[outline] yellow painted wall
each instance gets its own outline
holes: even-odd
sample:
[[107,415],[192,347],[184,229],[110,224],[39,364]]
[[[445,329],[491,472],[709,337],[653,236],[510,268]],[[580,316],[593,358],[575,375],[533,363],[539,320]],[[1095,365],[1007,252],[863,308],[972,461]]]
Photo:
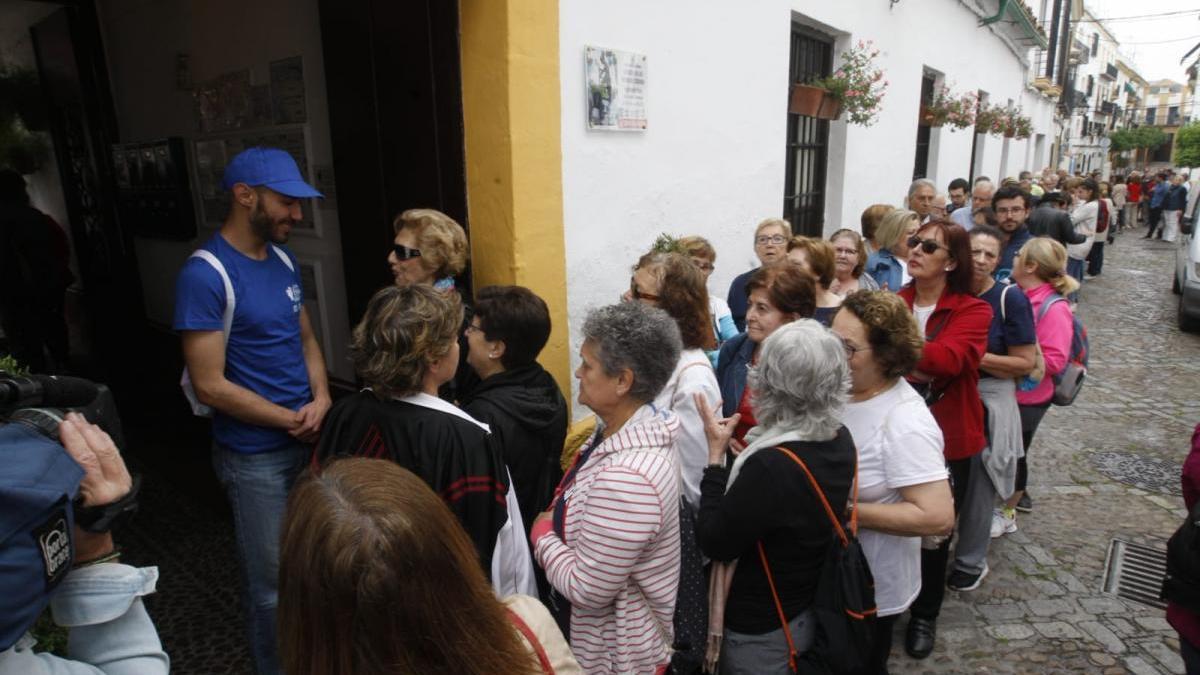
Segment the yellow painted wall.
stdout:
[[461,0],[461,37],[467,188],[474,280],[476,288],[494,284],[515,284],[530,287],[548,303],[554,330],[539,360],[567,394],[570,390],[561,168],[558,0]]

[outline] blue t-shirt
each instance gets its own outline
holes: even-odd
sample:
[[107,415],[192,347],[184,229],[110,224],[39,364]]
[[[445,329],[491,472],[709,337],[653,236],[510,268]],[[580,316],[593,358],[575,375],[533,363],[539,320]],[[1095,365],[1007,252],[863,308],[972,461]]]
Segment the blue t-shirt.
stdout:
[[[993,317],[989,328],[987,352],[999,355],[1007,355],[1009,346],[1030,345],[1035,344],[1037,340],[1033,314],[1031,305],[1021,288],[1013,284],[995,283],[992,288],[978,296],[992,307]],[[1003,293],[1005,305],[1003,311],[1000,304]],[[1005,295],[1004,288],[1011,288]],[[982,376],[991,376],[986,373],[981,373]]]
[[[1023,225],[1011,235],[1008,243],[1003,249],[993,276],[997,283],[1006,283],[1010,277],[1015,260],[1020,250],[1033,236],[1027,226]],[[994,308],[996,312],[1000,310]]]
[[[232,282],[236,302],[231,332],[225,350],[225,375],[228,380],[286,408],[297,410],[312,400],[300,329],[300,314],[303,302],[298,266],[290,252],[285,251],[295,269],[290,269],[269,246],[266,260],[255,260],[236,250],[218,233],[202,246],[220,260]],[[222,331],[226,302],[224,284],[218,272],[206,261],[199,258],[188,258],[177,280],[174,328],[181,331]],[[285,430],[248,424],[214,410],[213,435],[216,442],[231,451],[249,454],[278,450],[296,442]]]

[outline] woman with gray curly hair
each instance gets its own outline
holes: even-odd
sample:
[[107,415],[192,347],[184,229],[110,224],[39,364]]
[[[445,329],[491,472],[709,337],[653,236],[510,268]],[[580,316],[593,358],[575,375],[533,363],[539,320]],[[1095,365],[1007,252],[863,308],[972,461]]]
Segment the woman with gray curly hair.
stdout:
[[[801,654],[813,644],[815,625],[810,607],[834,532],[820,497],[814,491],[801,461],[816,480],[830,505],[847,504],[856,463],[854,442],[841,422],[850,382],[844,347],[836,337],[813,319],[800,319],[777,329],[763,342],[760,357],[749,373],[753,413],[759,424],[746,438],[749,443],[728,469],[724,460],[739,414],[718,420],[717,411],[702,405],[709,444],[709,464],[702,479],[697,534],[703,552],[715,560],[710,593],[710,635],[722,637],[710,645],[709,662],[720,660],[720,673],[789,673],[789,643]],[[774,592],[788,624],[781,625]]]
[[531,557],[511,478],[488,427],[437,396],[439,387],[454,377],[459,361],[458,334],[464,312],[457,294],[441,292],[428,285],[387,286],[372,296],[362,320],[354,329],[350,350],[357,374],[366,386],[360,392],[340,399],[328,413],[313,459],[314,467],[332,456],[357,456],[388,459],[417,474],[445,500],[476,546],[484,573],[488,573],[500,598],[516,593],[536,595]]
[[623,303],[591,311],[585,322],[578,370],[579,403],[593,409],[600,421],[596,435],[584,445],[558,487],[552,506],[535,520],[530,534],[535,556],[559,598],[570,604],[570,643],[584,672],[652,673],[669,663],[672,643],[672,620],[680,571],[679,470],[675,441],[680,425],[673,413],[656,408],[652,402],[671,376],[682,348],[679,327],[666,312],[638,303]]

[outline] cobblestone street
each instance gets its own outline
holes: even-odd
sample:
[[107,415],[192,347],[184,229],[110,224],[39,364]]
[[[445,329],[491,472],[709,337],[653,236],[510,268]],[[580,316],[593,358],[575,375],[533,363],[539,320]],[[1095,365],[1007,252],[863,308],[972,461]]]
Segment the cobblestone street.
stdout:
[[1040,426],[1030,452],[1030,493],[1034,501],[1034,513],[1018,515],[1019,531],[993,541],[989,561],[991,571],[979,589],[966,593],[947,592],[934,653],[923,661],[914,661],[902,651],[905,618],[898,622],[891,668],[896,673],[988,672],[1019,673],[1080,672],[1183,673],[1176,636],[1159,609],[1102,593],[1106,552],[1112,538],[1161,549],[1184,515],[1178,469],[1189,448],[1191,430],[1200,417],[1195,391],[1200,390],[1200,336],[1180,332],[1176,319],[1177,297],[1170,292],[1174,263],[1174,245],[1143,240],[1144,227],[1123,233],[1107,251],[1103,276],[1085,283],[1080,305],[1091,347],[1088,381],[1073,407],[1052,409]]

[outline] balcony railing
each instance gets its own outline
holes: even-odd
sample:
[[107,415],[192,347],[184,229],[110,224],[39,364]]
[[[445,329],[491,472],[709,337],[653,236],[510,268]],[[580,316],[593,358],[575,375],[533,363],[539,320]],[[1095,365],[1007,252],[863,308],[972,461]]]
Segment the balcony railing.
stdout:
[[1113,64],[1107,64],[1105,70],[1101,73],[1101,77],[1105,77],[1110,80],[1115,80],[1118,76],[1118,68]]
[[1097,112],[1104,114],[1113,114],[1115,106],[1112,101],[1102,101],[1099,105]]

